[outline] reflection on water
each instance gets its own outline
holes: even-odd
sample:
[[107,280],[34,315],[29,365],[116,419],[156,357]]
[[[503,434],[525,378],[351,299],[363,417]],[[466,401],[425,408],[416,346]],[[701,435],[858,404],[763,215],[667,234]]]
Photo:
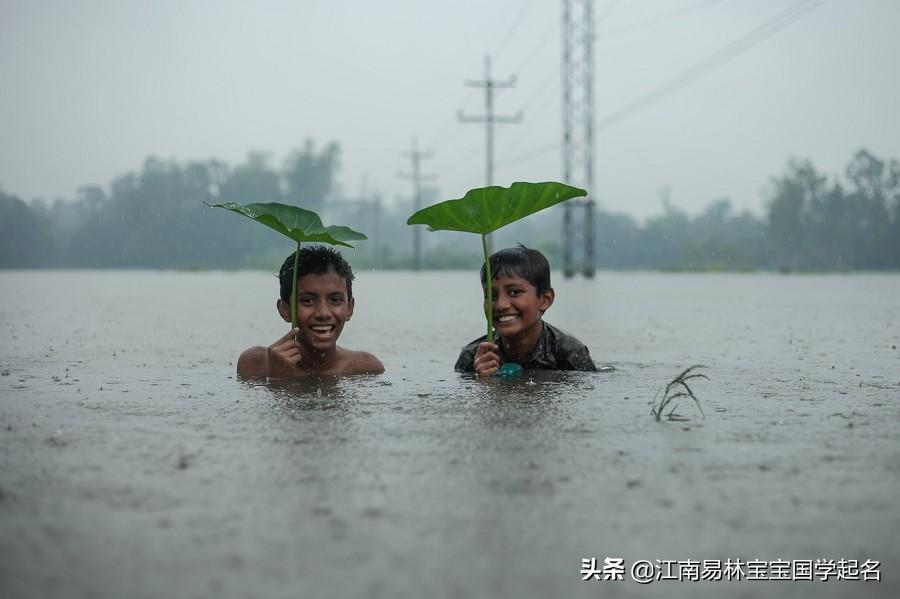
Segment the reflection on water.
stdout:
[[346,381],[340,378],[324,376],[326,377],[312,377],[289,379],[272,379],[259,383],[259,387],[269,391],[274,401],[285,408],[294,411],[348,409],[353,400],[352,396],[348,392]]
[[[4,596],[158,597],[197,596],[545,597],[632,594],[634,586],[600,587],[580,582],[582,557],[645,559],[807,558],[900,560],[894,536],[900,516],[888,499],[900,494],[900,433],[896,410],[900,387],[900,276],[843,276],[599,274],[593,281],[556,281],[557,300],[546,318],[585,341],[596,361],[616,366],[596,373],[537,371],[518,378],[480,380],[451,371],[460,347],[481,331],[477,278],[468,273],[361,273],[356,283],[357,307],[341,345],[375,352],[387,366],[383,376],[237,381],[233,363],[242,348],[280,338],[283,325],[272,312],[272,276],[257,273],[0,273],[0,435],[0,549]],[[684,409],[688,422],[656,423],[648,402],[676,374],[693,363],[705,363],[710,379],[693,387],[708,417]],[[660,596],[722,596],[722,586],[665,586]],[[797,585],[792,595],[842,597],[848,588],[837,584]],[[852,592],[896,595],[896,584],[886,579],[879,587],[855,586]],[[53,291],[67,289],[65,303]]]

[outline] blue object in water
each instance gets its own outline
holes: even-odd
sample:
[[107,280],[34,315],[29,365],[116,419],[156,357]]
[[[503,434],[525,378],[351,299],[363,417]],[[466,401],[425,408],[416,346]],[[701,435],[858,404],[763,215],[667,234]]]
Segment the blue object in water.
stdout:
[[505,363],[499,368],[498,375],[503,378],[508,378],[520,376],[523,372],[523,367],[516,363]]

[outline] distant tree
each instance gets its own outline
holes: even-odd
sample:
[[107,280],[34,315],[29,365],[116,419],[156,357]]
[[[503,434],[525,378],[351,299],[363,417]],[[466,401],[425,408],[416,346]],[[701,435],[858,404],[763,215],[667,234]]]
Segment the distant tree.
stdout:
[[[217,200],[221,202],[256,203],[281,202],[285,200],[281,190],[279,173],[270,166],[268,154],[260,152],[250,152],[243,163],[232,169],[218,184],[218,193]],[[281,239],[275,239],[260,227],[243,226],[244,223],[236,222],[234,216],[223,211],[215,211],[216,215],[206,214],[207,221],[211,224],[216,222],[218,231],[228,240],[222,242],[220,251],[232,266],[246,264],[253,260],[253,255],[270,253],[273,244],[281,244]]]
[[258,152],[250,152],[245,162],[234,168],[229,175],[220,185],[219,196],[222,201],[231,201],[239,203],[255,203],[277,202],[282,200],[278,173],[269,166],[269,158],[266,153]]
[[817,266],[809,261],[809,246],[815,242],[811,234],[810,214],[813,206],[823,202],[827,193],[827,177],[817,172],[810,161],[789,160],[787,171],[782,177],[773,179],[774,193],[768,209],[768,236],[777,266],[781,268],[800,269],[808,269]]
[[739,216],[734,216],[731,200],[724,198],[713,201],[691,224],[692,234],[687,242],[686,254],[689,262],[697,268],[720,270],[743,270],[764,267],[766,263],[765,238],[765,227],[747,211]]
[[889,201],[891,222],[888,234],[889,241],[888,248],[889,255],[893,257],[892,268],[900,269],[900,163],[895,159],[890,162],[887,180],[892,190],[891,197]]
[[51,211],[59,264],[66,267],[81,266],[97,266],[102,264],[106,255],[111,252],[107,241],[114,228],[104,222],[104,217],[109,208],[109,199],[105,191],[97,185],[83,185],[78,188],[75,201],[71,202],[56,201]]
[[316,212],[321,212],[324,203],[333,189],[335,176],[339,167],[340,146],[334,142],[327,144],[320,152],[316,153],[313,141],[307,138],[302,149],[293,151],[286,159],[282,171],[285,184],[285,191],[288,202]]
[[49,248],[47,242],[49,238],[40,221],[25,202],[15,196],[6,194],[0,189],[0,268],[30,268],[45,265]]
[[881,269],[900,266],[896,249],[896,240],[890,237],[894,227],[892,221],[895,216],[894,206],[900,197],[900,166],[895,159],[889,166],[864,149],[857,152],[846,168],[845,174],[850,183],[846,200],[853,206],[853,247],[856,263],[850,266]]
[[637,222],[629,215],[618,213],[612,213],[597,209],[597,233],[595,237],[595,242],[597,265],[601,268],[638,268],[648,266],[647,259],[641,246],[642,236],[642,231]]
[[897,223],[900,201],[900,166],[895,159],[889,165],[865,150],[859,150],[845,168],[846,186],[836,182],[829,186],[826,177],[818,173],[809,161],[791,161],[784,176],[774,180],[774,195],[769,205],[768,224],[769,239],[778,266],[799,269],[883,269],[900,267],[900,227]]
[[688,245],[692,235],[691,228],[691,222],[687,214],[669,203],[664,203],[664,213],[660,216],[649,218],[641,233],[639,245],[642,251],[641,262],[646,265],[661,268],[697,268],[703,266],[698,264],[689,256]]
[[[60,267],[199,267],[276,266],[292,248],[273,239],[260,227],[241,226],[231,214],[206,208],[202,201],[268,202],[284,201],[317,210],[334,219],[371,234],[350,256],[355,264],[381,268],[409,268],[411,264],[412,229],[404,224],[413,207],[408,199],[385,204],[372,197],[354,200],[335,197],[335,178],[339,165],[339,146],[333,142],[318,151],[311,140],[290,154],[279,171],[271,167],[266,153],[254,152],[235,168],[215,160],[181,163],[149,157],[139,170],[116,177],[107,191],[96,185],[81,186],[74,201],[25,202],[0,190],[0,268]],[[642,225],[626,214],[596,210],[595,255],[599,268],[741,269],[778,267],[801,270],[834,269],[900,269],[900,162],[881,160],[863,148],[849,160],[842,179],[830,181],[807,160],[790,159],[783,174],[772,180],[772,192],[763,221],[747,212],[736,214],[729,198],[716,199],[694,218],[664,200],[662,212]],[[494,240],[498,248],[520,243],[544,250],[553,266],[559,266],[561,211],[549,211],[498,232]],[[425,265],[434,268],[467,268],[478,263],[478,251],[461,232],[458,239],[451,234],[425,237]]]

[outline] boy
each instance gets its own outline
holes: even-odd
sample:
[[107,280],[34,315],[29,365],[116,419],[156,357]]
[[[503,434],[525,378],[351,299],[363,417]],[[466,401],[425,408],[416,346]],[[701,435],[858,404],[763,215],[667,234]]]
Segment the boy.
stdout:
[[[251,347],[242,353],[237,364],[237,373],[244,377],[289,377],[315,374],[325,375],[379,374],[384,371],[382,363],[372,354],[339,347],[336,343],[346,322],[350,320],[354,307],[352,292],[353,273],[350,266],[337,251],[325,246],[307,246],[300,249],[298,261],[299,277],[297,281],[297,326],[268,347]],[[284,321],[291,323],[290,300],[294,275],[294,252],[284,262],[279,272],[280,296],[276,304],[277,311]]]
[[[508,362],[518,363],[526,369],[545,369],[595,371],[596,369],[586,346],[575,338],[544,322],[541,317],[554,301],[555,293],[550,284],[550,270],[548,261],[539,251],[520,246],[498,251],[489,257],[492,272],[493,324],[498,343],[489,343],[485,335],[463,348],[455,366],[456,371],[474,372],[481,376],[488,376],[498,372],[501,364]],[[482,288],[486,286],[486,273],[483,265],[481,271]]]

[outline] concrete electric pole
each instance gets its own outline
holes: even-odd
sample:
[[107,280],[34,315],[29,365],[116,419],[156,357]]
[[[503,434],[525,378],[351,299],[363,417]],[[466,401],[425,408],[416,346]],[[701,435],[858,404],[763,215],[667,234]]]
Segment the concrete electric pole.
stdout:
[[[412,173],[397,173],[401,178],[410,179],[413,184],[413,211],[416,212],[421,209],[421,182],[435,179],[436,175],[427,174],[423,175],[420,171],[420,160],[432,158],[433,152],[418,151],[417,140],[414,138],[412,142],[412,150],[403,154],[411,159]],[[422,266],[421,227],[413,227],[413,267],[415,271],[421,270]]]
[[[481,80],[467,80],[464,84],[470,87],[484,88],[485,92],[485,115],[467,116],[460,110],[458,114],[459,120],[464,123],[484,123],[486,127],[486,186],[493,186],[494,146],[494,124],[520,123],[522,118],[521,110],[516,116],[499,116],[494,114],[493,94],[495,89],[509,88],[515,85],[515,76],[505,81],[492,80],[490,56],[485,55],[485,78]],[[488,241],[488,250],[490,253],[490,235]]]

